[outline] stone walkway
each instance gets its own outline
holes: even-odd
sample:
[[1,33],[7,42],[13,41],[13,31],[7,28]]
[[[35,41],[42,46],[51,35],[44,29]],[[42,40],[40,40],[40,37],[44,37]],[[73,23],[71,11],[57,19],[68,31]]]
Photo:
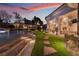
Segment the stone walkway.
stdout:
[[[18,55],[19,56],[31,56],[32,50],[34,46],[35,42],[34,38],[35,40],[35,35],[32,33],[28,33],[26,38],[26,35],[25,37],[21,37],[21,39],[25,39],[27,40],[25,41],[30,40],[30,42],[28,42],[25,46],[20,52]],[[29,37],[31,39],[26,39]]]
[[56,53],[56,50],[55,49],[51,47],[45,46],[44,49],[44,55],[49,55],[53,53]]
[[[18,55],[18,56],[31,56],[32,50],[35,42],[34,38],[35,39],[35,35],[33,33],[28,33],[25,35],[22,36],[22,37],[18,38],[15,42],[13,41],[13,42],[7,44],[0,47],[0,51],[2,51],[3,49],[5,49],[5,46],[7,48],[7,47],[11,47],[12,48],[6,49],[6,51],[3,51],[3,53],[0,53],[0,55],[3,55],[3,56],[8,55],[9,56],[10,55],[14,56],[14,55]],[[20,40],[20,42],[18,40]],[[17,40],[18,42],[16,42]],[[12,53],[10,53],[11,51]],[[15,44],[15,43],[17,43]],[[8,54],[10,54],[8,55]],[[17,45],[16,44],[17,44]],[[6,46],[7,45],[7,46]],[[12,47],[11,46],[12,46]],[[21,49],[22,48],[22,49]],[[20,50],[19,49],[20,49]]]
[[[21,56],[31,56],[32,50],[34,46],[35,42],[35,40],[31,40],[24,48],[18,55]],[[56,53],[57,52],[54,48],[50,47],[50,43],[48,39],[48,37],[47,35],[44,39],[44,55],[49,55],[53,53]],[[35,39],[35,35],[30,34],[29,32],[29,34],[34,37],[31,38],[34,39]],[[38,52],[40,52],[39,50]]]
[[44,55],[49,55],[53,53],[56,53],[57,52],[54,48],[50,47],[50,43],[47,36],[44,38]]
[[35,40],[30,40],[32,41],[28,42],[28,44],[22,49],[18,55],[19,56],[31,56],[32,50],[34,46]]

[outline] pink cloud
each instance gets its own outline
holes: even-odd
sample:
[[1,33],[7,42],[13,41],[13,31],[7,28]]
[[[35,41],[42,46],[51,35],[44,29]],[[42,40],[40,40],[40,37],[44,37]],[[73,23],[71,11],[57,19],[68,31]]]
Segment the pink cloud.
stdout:
[[43,9],[50,8],[57,7],[61,5],[61,3],[50,3],[46,4],[42,4],[38,6],[28,7],[29,10],[34,11],[40,10]]
[[40,5],[28,7],[23,7],[11,6],[13,7],[9,6],[0,6],[0,10],[1,10],[14,11],[18,12],[17,11],[19,12],[22,11],[30,11],[31,12],[43,9],[50,8],[57,7],[61,5],[61,3],[49,3],[45,4],[41,3]]

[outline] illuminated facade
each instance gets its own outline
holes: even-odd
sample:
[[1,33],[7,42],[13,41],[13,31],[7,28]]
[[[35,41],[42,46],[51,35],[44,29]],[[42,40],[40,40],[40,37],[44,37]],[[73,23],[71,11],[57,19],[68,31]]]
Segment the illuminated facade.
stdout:
[[47,29],[49,33],[60,35],[68,34],[71,35],[77,35],[78,33],[77,34],[78,30],[78,7],[77,9],[78,5],[77,3],[73,3],[67,4],[66,3],[64,4],[59,7],[53,12],[50,14],[45,18],[47,22]]

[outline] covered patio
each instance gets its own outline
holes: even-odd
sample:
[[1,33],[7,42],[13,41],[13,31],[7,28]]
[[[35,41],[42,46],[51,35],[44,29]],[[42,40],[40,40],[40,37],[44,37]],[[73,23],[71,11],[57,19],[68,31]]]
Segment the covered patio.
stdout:
[[78,27],[78,15],[77,17],[78,13],[78,4],[76,3],[70,3],[72,4],[67,3],[69,4],[65,3],[63,4],[50,14],[46,17],[45,18],[47,22],[47,29],[49,33],[57,35],[62,35],[63,37],[65,33],[66,34],[73,35],[71,34],[76,35],[77,35],[78,29],[77,31]]

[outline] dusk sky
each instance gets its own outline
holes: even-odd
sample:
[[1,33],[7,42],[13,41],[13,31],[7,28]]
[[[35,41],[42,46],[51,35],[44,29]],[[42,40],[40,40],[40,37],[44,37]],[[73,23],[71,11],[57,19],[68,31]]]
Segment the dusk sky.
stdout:
[[26,18],[30,20],[32,20],[34,16],[38,16],[37,17],[41,18],[41,20],[45,23],[46,23],[45,18],[45,17],[55,10],[55,9],[61,5],[61,3],[0,3],[0,10],[5,10],[9,13],[12,14],[12,12],[18,12],[21,16]]

